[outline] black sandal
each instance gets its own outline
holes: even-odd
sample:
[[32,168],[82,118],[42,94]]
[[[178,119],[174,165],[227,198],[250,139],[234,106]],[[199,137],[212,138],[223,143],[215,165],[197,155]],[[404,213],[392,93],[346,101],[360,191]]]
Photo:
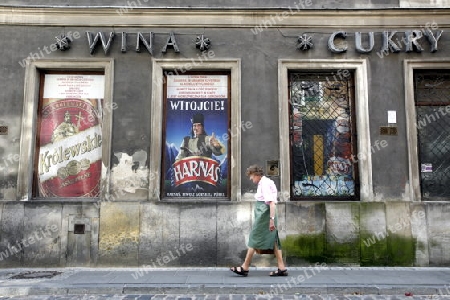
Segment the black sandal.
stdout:
[[269,274],[269,276],[273,277],[280,276],[288,276],[287,269],[283,270],[277,269],[277,271],[274,271]]
[[242,266],[238,266],[240,267],[234,267],[230,268],[230,272],[231,271],[241,276],[247,277],[246,276],[248,275],[249,271],[250,270],[244,270]]

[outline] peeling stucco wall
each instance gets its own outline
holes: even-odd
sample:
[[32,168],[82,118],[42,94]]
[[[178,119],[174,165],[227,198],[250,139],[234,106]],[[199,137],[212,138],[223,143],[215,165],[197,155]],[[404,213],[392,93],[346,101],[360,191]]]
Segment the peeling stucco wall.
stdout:
[[131,156],[123,152],[118,152],[114,153],[117,164],[113,164],[111,171],[111,186],[110,190],[111,196],[111,201],[120,200],[146,200],[148,197],[149,172],[147,162],[147,152],[142,150],[138,150],[131,155]]
[[[16,116],[5,116],[0,118],[0,126],[8,126],[8,135],[0,135],[0,199],[9,200],[16,200],[17,178],[19,161],[20,145],[20,122],[20,117]],[[8,111],[4,108],[4,112]]]

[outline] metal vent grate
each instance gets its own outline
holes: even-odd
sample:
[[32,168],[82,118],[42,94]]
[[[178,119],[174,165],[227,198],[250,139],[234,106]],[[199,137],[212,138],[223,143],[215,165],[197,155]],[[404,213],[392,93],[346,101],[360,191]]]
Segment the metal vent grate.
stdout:
[[85,234],[85,224],[74,224],[74,234]]
[[0,135],[8,135],[8,126],[6,126],[2,125],[1,127],[0,125]]
[[62,272],[56,271],[29,271],[25,272],[22,272],[18,274],[11,276],[10,279],[31,279],[48,278],[52,278],[58,275],[62,274]]

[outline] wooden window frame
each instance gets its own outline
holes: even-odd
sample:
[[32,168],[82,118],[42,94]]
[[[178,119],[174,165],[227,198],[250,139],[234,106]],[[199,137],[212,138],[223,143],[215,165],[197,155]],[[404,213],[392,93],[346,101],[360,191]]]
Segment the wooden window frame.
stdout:
[[365,158],[360,160],[358,164],[360,187],[359,189],[360,201],[365,202],[374,201],[373,185],[372,178],[372,167],[371,148],[368,97],[367,60],[363,59],[315,59],[309,60],[281,59],[278,63],[278,93],[280,129],[280,186],[281,200],[287,201],[291,199],[290,182],[291,182],[290,173],[289,116],[288,74],[290,70],[350,70],[354,71],[355,89],[356,125],[358,134],[357,145],[358,153]]
[[[35,200],[40,200],[60,202],[65,201],[101,201],[109,199],[110,160],[111,147],[112,125],[112,117],[113,111],[112,106],[114,74],[114,66],[113,59],[86,59],[48,60],[43,59],[35,61],[29,59],[25,73],[24,100],[24,105],[23,109],[20,146],[21,144],[17,189],[17,199],[22,201]],[[41,74],[47,72],[66,72],[70,73],[77,72],[102,72],[105,77],[104,112],[102,126],[102,174],[100,184],[100,193],[99,197],[91,198],[36,198],[33,195],[33,176],[35,161],[37,126],[38,119],[37,117],[40,98],[40,94]]]
[[[291,200],[294,201],[317,200],[336,201],[359,201],[359,187],[360,189],[359,179],[358,158],[352,162],[352,176],[354,180],[354,195],[350,196],[296,196],[291,194]],[[352,157],[356,157],[358,152],[357,143],[356,118],[355,99],[354,93],[355,95],[354,72],[352,70],[348,79],[349,86],[348,87],[349,99],[351,135],[351,145]],[[288,76],[288,81],[292,73],[299,74],[303,74],[307,77],[316,74],[320,76],[325,76],[333,80],[333,76],[339,79],[339,75],[335,75],[338,70],[321,70],[320,71],[314,70],[290,70]],[[290,163],[290,174],[291,186],[294,184],[292,163]],[[290,147],[290,157],[289,161],[292,162],[294,158],[292,151],[292,147]],[[292,140],[292,133],[290,130],[289,136]],[[291,112],[289,109],[289,117],[292,117]],[[288,93],[289,101],[291,101],[290,95]],[[292,187],[291,192],[292,194]]]
[[152,59],[152,69],[151,126],[152,130],[149,171],[151,175],[151,180],[149,180],[149,199],[152,201],[161,201],[161,165],[163,136],[162,132],[164,96],[164,71],[169,70],[175,70],[180,74],[184,74],[188,71],[229,71],[231,75],[231,104],[230,129],[232,133],[230,136],[230,145],[229,154],[231,158],[229,162],[230,190],[229,201],[242,201],[241,188],[241,114],[241,59],[210,59],[201,63],[193,64],[193,60],[189,59]]
[[422,201],[420,182],[419,161],[418,153],[417,122],[415,103],[414,78],[414,70],[424,69],[433,70],[450,69],[450,59],[446,58],[441,59],[421,60],[413,59],[404,61],[404,65],[405,103],[406,123],[407,139],[408,155],[409,181],[406,189],[409,193],[408,197],[410,201]]

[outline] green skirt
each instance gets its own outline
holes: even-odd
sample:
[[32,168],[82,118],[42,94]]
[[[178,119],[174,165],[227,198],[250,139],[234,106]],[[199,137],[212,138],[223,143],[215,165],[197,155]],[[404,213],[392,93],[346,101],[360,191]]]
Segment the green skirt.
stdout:
[[[270,214],[270,206],[261,201],[256,201],[254,209],[254,223],[251,231],[249,237],[248,247],[256,249],[258,253],[273,253],[275,242],[278,246],[278,249],[281,250],[281,244],[278,235],[278,230],[276,229],[272,231],[269,230]],[[275,214],[275,218],[274,223],[277,229],[277,214]]]

